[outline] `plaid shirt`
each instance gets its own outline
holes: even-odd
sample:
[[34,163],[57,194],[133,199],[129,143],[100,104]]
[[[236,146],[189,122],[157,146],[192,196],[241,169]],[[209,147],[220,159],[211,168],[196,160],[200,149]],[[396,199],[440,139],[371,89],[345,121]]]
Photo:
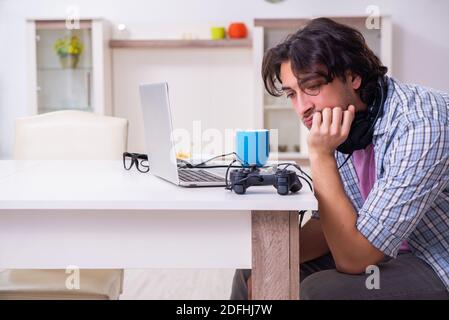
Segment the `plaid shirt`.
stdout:
[[[406,85],[388,78],[388,92],[382,115],[375,124],[373,140],[376,166],[376,182],[364,203],[359,189],[358,178],[351,158],[348,162],[341,167],[340,172],[345,191],[358,213],[356,227],[374,246],[390,257],[396,258],[402,240],[407,239],[412,253],[429,264],[442,280],[449,292],[449,95],[418,86]],[[338,168],[343,163],[347,155],[336,152],[336,157]],[[318,218],[318,212],[314,212],[313,217]]]

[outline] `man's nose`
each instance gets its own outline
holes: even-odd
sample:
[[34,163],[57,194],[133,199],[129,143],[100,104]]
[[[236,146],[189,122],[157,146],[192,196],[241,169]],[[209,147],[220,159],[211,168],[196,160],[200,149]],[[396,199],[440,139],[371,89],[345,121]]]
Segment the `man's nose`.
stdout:
[[313,108],[313,104],[308,97],[308,96],[303,93],[299,93],[301,94],[297,94],[297,97],[294,102],[294,107],[297,113],[303,118],[308,111]]

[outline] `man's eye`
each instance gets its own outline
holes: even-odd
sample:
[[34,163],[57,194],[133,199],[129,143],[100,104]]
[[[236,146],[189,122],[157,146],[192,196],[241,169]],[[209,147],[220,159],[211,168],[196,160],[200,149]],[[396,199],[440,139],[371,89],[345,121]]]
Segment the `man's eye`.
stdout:
[[290,99],[294,97],[295,93],[289,93],[285,96],[289,99]]
[[313,85],[307,86],[306,89],[313,90],[317,89],[321,86],[319,84],[315,84]]

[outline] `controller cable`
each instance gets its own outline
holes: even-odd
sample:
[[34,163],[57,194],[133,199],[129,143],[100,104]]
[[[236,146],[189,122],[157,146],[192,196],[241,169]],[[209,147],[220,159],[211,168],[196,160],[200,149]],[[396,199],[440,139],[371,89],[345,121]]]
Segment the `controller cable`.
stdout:
[[[233,164],[238,161],[241,163],[242,162],[238,157],[235,151],[229,153],[215,156],[204,161],[198,164],[194,165],[187,161],[182,159],[178,159],[180,168],[226,168],[225,181],[225,189],[232,190],[232,186],[229,184],[228,180],[229,172],[230,168],[244,168],[247,166]],[[308,185],[310,190],[314,192],[311,182],[312,182],[312,178],[308,174],[302,170],[300,166],[294,163],[281,163],[274,166],[264,166],[260,168],[276,168],[281,165],[285,165],[286,166],[280,170],[285,171],[289,166],[293,166],[300,171],[302,175],[297,175],[301,179],[305,181]],[[233,159],[228,165],[205,165],[209,162],[215,159],[224,157],[234,155],[237,159]],[[251,178],[257,178],[253,176],[250,176],[239,180],[235,183],[240,183],[245,181]],[[250,170],[255,170],[257,167],[254,165],[250,167]],[[307,177],[307,179],[302,176],[303,175]]]
[[[286,170],[289,166],[293,166],[300,171],[302,175],[296,175],[299,176],[297,177],[305,181],[308,185],[311,192],[314,193],[314,191],[312,185],[313,180],[312,179],[307,173],[303,171],[301,167],[295,163],[279,163],[281,164],[277,164],[277,166],[284,165],[286,166],[282,169],[280,170]],[[301,176],[303,175],[307,177],[307,180],[305,177]]]
[[298,212],[300,216],[299,224],[299,228],[303,227],[302,226],[303,219],[306,212],[306,210],[302,210]]

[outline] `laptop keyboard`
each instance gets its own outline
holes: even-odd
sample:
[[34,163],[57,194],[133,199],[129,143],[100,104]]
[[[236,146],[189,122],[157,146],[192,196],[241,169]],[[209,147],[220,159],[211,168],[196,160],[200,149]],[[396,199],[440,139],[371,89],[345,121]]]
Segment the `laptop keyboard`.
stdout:
[[183,170],[182,169],[178,170],[180,180],[184,182],[224,182],[224,178],[219,177],[208,172],[204,170],[193,170],[187,169]]

